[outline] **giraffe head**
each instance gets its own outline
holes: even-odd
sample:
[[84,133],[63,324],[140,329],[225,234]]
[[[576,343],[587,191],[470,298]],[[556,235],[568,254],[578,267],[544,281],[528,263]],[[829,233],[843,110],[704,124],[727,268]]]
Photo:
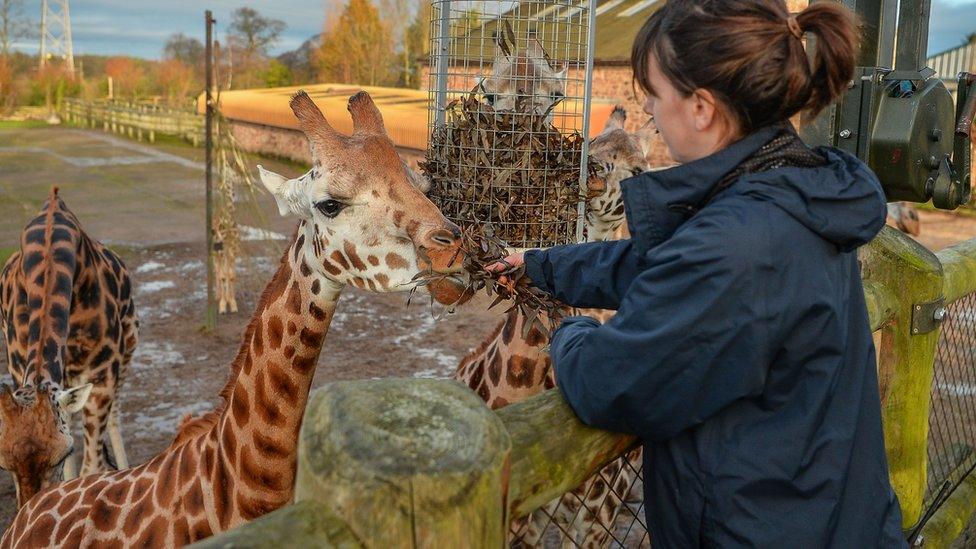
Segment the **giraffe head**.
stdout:
[[73,441],[68,428],[70,415],[81,410],[92,388],[91,383],[66,390],[62,390],[47,382],[42,382],[39,386],[28,385],[16,390],[4,384],[0,384],[0,467],[12,473],[15,479],[18,507],[23,506],[32,496],[51,483],[60,480],[62,464],[73,451]]
[[527,39],[527,48],[523,51],[516,51],[516,38],[509,22],[505,20],[504,29],[494,32],[495,53],[491,76],[479,78],[478,86],[482,91],[487,102],[492,105],[495,111],[518,112],[533,114],[547,114],[547,119],[551,120],[551,110],[565,95],[567,71],[565,67],[558,69],[551,62],[548,54],[535,34],[530,32]]
[[625,222],[623,199],[620,184],[625,179],[639,174],[651,169],[644,155],[650,144],[649,139],[654,135],[650,132],[640,131],[635,134],[625,132],[626,111],[621,107],[616,107],[603,130],[589,145],[589,157],[599,165],[597,174],[587,181],[586,195],[588,200],[587,223],[587,241],[611,240],[614,234]]
[[354,129],[351,137],[338,133],[306,93],[300,92],[291,100],[291,107],[311,145],[312,169],[296,179],[289,179],[259,167],[262,182],[276,199],[280,213],[298,216],[302,221],[298,237],[312,268],[339,285],[349,284],[376,291],[403,291],[413,286],[416,272],[428,268],[451,276],[427,286],[433,297],[441,303],[457,303],[464,297],[465,277],[458,254],[461,233],[457,226],[448,221],[418,186],[420,179],[412,177],[387,134],[379,111],[367,93],[360,92],[350,98],[348,105]]

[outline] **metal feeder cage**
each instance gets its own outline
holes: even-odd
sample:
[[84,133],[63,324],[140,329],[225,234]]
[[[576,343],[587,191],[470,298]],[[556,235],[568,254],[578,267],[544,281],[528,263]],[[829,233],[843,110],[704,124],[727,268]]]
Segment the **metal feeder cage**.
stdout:
[[430,137],[426,160],[420,165],[432,182],[431,196],[448,218],[461,226],[485,225],[514,248],[535,248],[582,241],[585,214],[584,187],[589,174],[588,146],[595,24],[595,0],[546,1],[432,0],[429,121]]

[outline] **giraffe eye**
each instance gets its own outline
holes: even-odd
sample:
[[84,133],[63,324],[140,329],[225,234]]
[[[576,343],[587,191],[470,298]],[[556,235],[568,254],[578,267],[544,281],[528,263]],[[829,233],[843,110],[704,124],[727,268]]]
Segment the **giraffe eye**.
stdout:
[[341,210],[345,207],[345,204],[332,199],[326,200],[316,204],[316,208],[328,218],[335,218]]
[[485,94],[485,98],[488,104],[490,105],[494,105],[495,99],[495,94]]

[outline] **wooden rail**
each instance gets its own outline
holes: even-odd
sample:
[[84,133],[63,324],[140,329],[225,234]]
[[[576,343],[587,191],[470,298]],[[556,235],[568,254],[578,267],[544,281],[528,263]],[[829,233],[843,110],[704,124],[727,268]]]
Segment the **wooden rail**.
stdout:
[[86,101],[75,99],[64,99],[61,116],[67,123],[93,129],[100,128],[104,131],[127,136],[141,141],[145,139],[155,143],[156,133],[176,136],[190,142],[196,147],[202,142],[204,134],[204,117],[192,110],[175,109],[156,105],[116,101]]

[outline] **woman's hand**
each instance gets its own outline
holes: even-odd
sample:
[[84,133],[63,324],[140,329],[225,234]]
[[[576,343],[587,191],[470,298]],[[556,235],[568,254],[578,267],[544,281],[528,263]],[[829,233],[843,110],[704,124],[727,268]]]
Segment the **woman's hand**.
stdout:
[[[495,262],[486,266],[486,270],[492,273],[499,273],[522,266],[524,263],[524,257],[523,253],[516,253],[508,256],[501,260]],[[498,279],[500,283],[505,284],[509,282],[507,277],[505,275],[501,275]]]

